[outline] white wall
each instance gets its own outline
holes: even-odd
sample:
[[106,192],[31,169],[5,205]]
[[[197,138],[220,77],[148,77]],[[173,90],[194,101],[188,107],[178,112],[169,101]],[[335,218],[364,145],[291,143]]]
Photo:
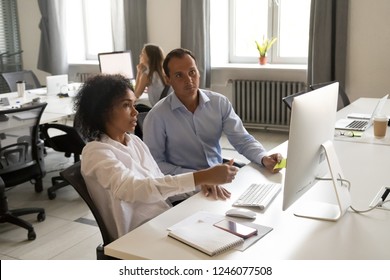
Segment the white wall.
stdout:
[[[390,57],[387,52],[390,47],[390,17],[388,13],[390,9],[390,1],[386,0],[369,1],[365,0],[350,0],[347,66],[346,91],[352,101],[360,97],[379,97],[390,91]],[[149,41],[159,45],[167,52],[180,45],[180,0],[148,0],[148,25]],[[18,0],[18,4],[20,19],[22,47],[24,51],[23,55],[24,67],[35,71],[42,82],[47,73],[37,70],[37,65],[40,35],[39,25],[40,15],[37,1],[25,0]],[[239,67],[214,69],[212,73],[212,88],[228,95],[229,89],[228,80],[237,77],[300,80],[305,80],[305,71],[301,69],[294,71],[285,70],[277,71],[272,67],[268,69],[261,68],[257,65],[252,65],[252,69],[244,69]]]
[[21,36],[21,47],[23,51],[23,60],[24,68],[29,70],[33,70],[42,84],[45,84],[45,77],[49,74],[37,69],[38,53],[39,53],[40,35],[39,23],[41,18],[37,0],[32,1],[30,0],[17,0],[19,20]]
[[166,53],[175,48],[180,47],[180,34],[181,30],[180,25],[180,0],[148,0],[147,5],[147,32],[148,30],[149,43],[153,43],[159,45]]
[[390,18],[389,14],[390,8],[390,1],[386,0],[377,0],[373,1],[361,0],[350,0],[349,27],[347,63],[347,70],[346,89],[351,101],[364,96],[381,97],[385,94],[390,92],[390,57],[389,53],[390,45]]

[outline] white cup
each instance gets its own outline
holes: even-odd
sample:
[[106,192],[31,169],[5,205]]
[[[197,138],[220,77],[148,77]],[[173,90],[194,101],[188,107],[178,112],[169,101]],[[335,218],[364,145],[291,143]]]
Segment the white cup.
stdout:
[[17,86],[18,97],[24,97],[25,93],[25,82],[23,81],[18,81],[16,82]]
[[374,136],[377,138],[382,138],[386,136],[386,134],[388,123],[388,118],[385,116],[375,116],[374,119],[373,123],[374,127]]

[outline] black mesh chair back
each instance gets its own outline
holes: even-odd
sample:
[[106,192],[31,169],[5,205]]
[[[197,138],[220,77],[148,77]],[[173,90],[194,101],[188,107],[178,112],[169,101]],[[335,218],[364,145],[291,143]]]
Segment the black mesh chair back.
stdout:
[[28,214],[37,213],[37,220],[42,222],[45,218],[45,212],[43,208],[37,208],[9,209],[5,189],[19,185],[26,182],[35,182],[35,192],[41,192],[43,189],[42,179],[45,175],[44,154],[44,147],[43,142],[38,136],[38,129],[41,116],[47,104],[42,102],[41,104],[14,109],[0,111],[3,116],[5,121],[0,122],[0,130],[3,136],[0,141],[0,223],[6,223],[4,222],[15,224],[28,230],[28,239],[33,241],[36,237],[33,226],[29,222],[22,220],[19,216]]
[[81,173],[81,161],[74,164],[66,169],[60,172],[60,174],[68,183],[74,187],[84,201],[85,201],[93,215],[99,227],[103,241],[103,244],[100,244],[96,249],[97,259],[114,259],[104,254],[104,246],[105,246],[115,240],[110,234],[104,221],[98,209],[90,196],[86,185]]
[[[339,88],[338,101],[337,110],[339,110],[350,104],[350,102],[349,98],[346,93],[343,87],[339,84]],[[310,85],[310,89],[313,90],[323,87],[330,84],[334,83],[336,81],[329,81],[331,82],[326,82],[314,84]]]
[[43,111],[48,103],[38,103],[40,104],[19,108],[0,111],[0,114],[9,119],[0,123],[0,130],[3,134],[0,144],[0,175],[4,181],[6,187],[15,186],[30,181],[35,183],[35,191],[40,193],[43,189],[42,179],[46,173],[44,161],[44,143],[39,137],[39,124]]
[[[335,82],[333,81],[329,82],[321,83],[311,85],[306,89],[302,91],[292,94],[283,98],[282,99],[282,100],[290,110],[292,107],[292,103],[294,98],[298,96],[306,93],[312,90],[315,90],[333,83]],[[338,100],[337,110],[339,110],[350,104],[350,101],[345,91],[342,87],[343,86],[339,85],[339,89]]]
[[[62,124],[56,123],[49,123],[41,125],[41,136],[44,140],[45,146],[51,148],[55,151],[64,153],[65,157],[71,157],[73,154],[74,162],[78,162],[80,160],[80,156],[85,145],[85,141],[79,133],[76,126],[70,126]],[[47,190],[49,199],[56,199],[56,191],[64,187],[70,185],[60,176],[55,176],[51,178],[52,186]]]
[[282,98],[282,100],[287,107],[291,110],[293,101],[294,98],[300,95],[304,94],[308,92],[308,90],[302,90],[304,91],[300,91],[296,93],[292,94]]
[[25,88],[28,89],[40,88],[42,86],[41,85],[35,74],[30,70],[24,70],[22,71],[12,72],[2,73],[1,75],[5,81],[9,88],[9,92],[13,92],[17,91],[17,87],[16,83],[19,81],[24,81],[25,83]]

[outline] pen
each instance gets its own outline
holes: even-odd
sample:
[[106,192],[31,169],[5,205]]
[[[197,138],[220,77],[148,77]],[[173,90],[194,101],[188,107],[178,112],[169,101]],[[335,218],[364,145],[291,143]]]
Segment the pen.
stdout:
[[386,187],[386,189],[384,193],[381,198],[383,203],[384,200],[385,202],[385,200],[390,192],[390,187]]

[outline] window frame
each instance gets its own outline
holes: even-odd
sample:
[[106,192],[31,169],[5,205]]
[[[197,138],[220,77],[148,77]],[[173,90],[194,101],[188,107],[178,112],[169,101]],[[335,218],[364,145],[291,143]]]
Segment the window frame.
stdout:
[[[91,60],[95,61],[98,60],[98,54],[94,54],[90,52],[90,43],[89,39],[90,39],[88,34],[90,34],[93,32],[87,32],[90,31],[90,26],[88,23],[88,15],[92,14],[91,9],[87,9],[91,7],[88,6],[93,4],[88,2],[88,0],[82,0],[82,18],[84,31],[83,38],[84,36],[85,52],[85,59],[87,60]],[[103,50],[100,52],[105,52],[114,51],[113,42],[112,40],[111,42],[111,48]],[[109,2],[108,0],[108,4],[111,5]],[[111,39],[112,37],[112,32],[111,34]],[[111,17],[111,13],[110,11],[110,15]]]
[[[228,28],[229,53],[228,55],[229,63],[254,63],[258,62],[258,57],[244,56],[239,56],[235,55],[235,45],[234,43],[236,39],[235,36],[236,32],[235,27],[235,3],[239,0],[229,0],[228,5]],[[267,28],[268,38],[274,38],[272,37],[280,38],[279,34],[280,26],[280,21],[279,21],[281,10],[280,6],[284,0],[268,0],[268,24]],[[273,47],[268,53],[268,63],[275,64],[307,64],[308,58],[306,57],[280,57],[280,44],[276,43]]]
[[9,72],[18,71],[23,68],[22,54],[20,34],[20,30],[18,18],[17,1],[15,0],[11,0],[7,1],[1,1],[1,18],[0,23],[1,35],[0,54],[1,64],[0,62],[2,72]]

